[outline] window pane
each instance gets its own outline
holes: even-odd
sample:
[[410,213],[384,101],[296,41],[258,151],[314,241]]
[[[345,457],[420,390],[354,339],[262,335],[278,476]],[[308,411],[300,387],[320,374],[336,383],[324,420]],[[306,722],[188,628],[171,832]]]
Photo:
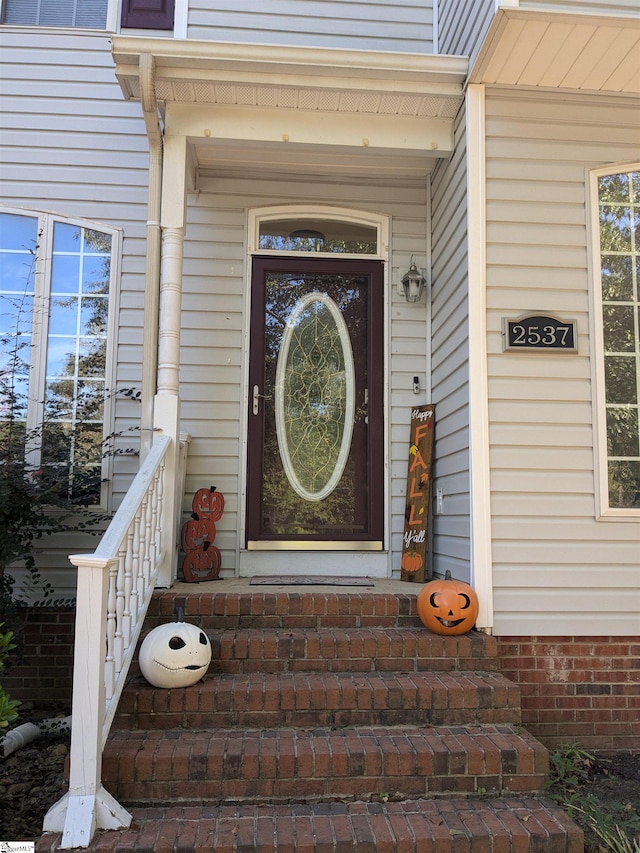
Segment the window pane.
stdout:
[[629,208],[621,205],[615,206],[602,205],[600,213],[600,228],[601,250],[607,252],[629,252],[631,248],[631,222]]
[[638,382],[636,360],[632,357],[610,357],[605,357],[606,399],[608,403],[636,403],[638,399],[637,387]]
[[607,405],[607,442],[609,481],[609,502],[612,507],[640,507],[640,224],[640,172],[605,176],[599,180],[603,336],[605,353],[605,397]]
[[609,484],[610,506],[620,508],[640,508],[640,462],[627,461],[623,462],[611,461],[609,465]]
[[640,457],[640,441],[638,429],[638,409],[612,407],[607,409],[608,452],[610,457]]
[[52,275],[51,290],[53,294],[77,294],[80,289],[80,257],[77,253],[72,255],[59,253],[54,250],[52,265]]
[[78,376],[105,376],[106,366],[106,348],[107,344],[106,340],[84,340],[80,342],[78,364]]
[[80,247],[79,245],[81,230],[78,226],[60,222],[56,222],[54,228],[53,249],[54,253],[63,252],[77,253]]
[[30,25],[37,24],[37,16],[38,10],[37,3],[32,0],[5,0],[4,9],[4,23]]
[[[69,434],[67,482],[68,493],[73,500],[85,502],[98,502],[100,493],[106,366],[108,303],[110,267],[111,236],[96,230],[57,222],[54,229],[54,296],[51,301],[51,321],[47,362],[46,417],[60,421],[58,428]],[[52,464],[58,464],[54,454],[62,452],[60,441],[54,445],[52,437],[49,452]]]
[[601,177],[599,184],[599,195],[601,203],[608,202],[619,202],[626,203],[629,199],[629,183],[630,175],[625,173]]
[[69,465],[71,452],[72,434],[71,425],[68,423],[46,423],[43,428],[42,455],[42,465],[55,465],[60,464]]
[[[112,237],[97,230],[56,220],[51,216],[34,217],[0,213],[0,438],[3,448],[14,434],[20,436],[21,454],[26,444],[33,459],[37,456],[43,467],[43,482],[61,497],[99,503],[102,463],[101,445],[104,431],[108,305]],[[34,346],[46,350],[46,375],[40,387],[29,388],[31,355]],[[51,228],[53,249],[49,280],[45,277],[47,266],[39,263],[36,279],[36,259],[40,227],[44,232],[43,245],[48,243],[47,236]],[[24,423],[16,424],[16,418],[26,419],[29,408],[34,421],[40,419],[40,426],[25,439]],[[45,0],[44,10],[56,8],[60,14],[70,13],[71,3],[57,4]]]
[[79,380],[77,385],[76,416],[79,420],[85,422],[94,421],[102,422],[104,414],[104,406],[105,384],[103,381],[95,381]]
[[[11,424],[5,434],[9,444],[3,444],[3,452],[17,452],[21,457],[24,438],[24,424],[17,428],[17,423],[26,420],[29,397],[29,381],[31,358],[33,312],[34,308],[35,265],[38,236],[38,218],[7,213],[0,213],[0,416]],[[19,433],[20,437],[17,446],[14,440]]]
[[604,342],[606,352],[623,352],[635,350],[634,309],[630,306],[605,305],[603,308]]
[[49,335],[75,335],[78,330],[78,319],[79,301],[77,297],[54,297],[50,301]]
[[289,220],[266,221],[260,223],[259,248],[281,251],[294,251],[363,254],[376,254],[378,250],[377,245],[377,228],[354,223],[323,220]]
[[633,270],[632,255],[604,255],[601,260],[602,292],[603,300],[619,300],[630,301],[633,297]]
[[15,24],[63,27],[83,27],[104,29],[106,25],[107,0],[5,0],[4,23]]
[[81,303],[81,321],[80,334],[84,335],[99,336],[106,336],[108,316],[108,302],[106,298],[100,298],[84,297]]
[[82,289],[84,293],[103,294],[108,293],[108,289],[110,274],[110,265],[108,257],[100,257],[84,256]]

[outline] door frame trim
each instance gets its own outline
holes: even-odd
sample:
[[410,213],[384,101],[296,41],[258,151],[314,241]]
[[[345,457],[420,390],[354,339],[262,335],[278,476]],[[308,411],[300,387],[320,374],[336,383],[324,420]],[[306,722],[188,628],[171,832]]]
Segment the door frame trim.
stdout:
[[[383,545],[372,542],[354,542],[336,552],[334,543],[310,543],[314,547],[306,549],[309,556],[315,551],[329,555],[342,553],[347,561],[362,553],[377,554],[384,559],[386,568],[385,576],[391,576],[390,512],[390,484],[389,365],[389,315],[391,298],[389,252],[390,216],[364,210],[328,205],[290,204],[252,208],[247,211],[247,244],[243,328],[242,393],[241,441],[240,445],[238,510],[239,522],[237,535],[236,574],[240,576],[259,574],[260,569],[253,560],[243,560],[243,555],[278,553],[285,561],[288,553],[293,557],[297,551],[279,548],[276,543],[265,543],[255,550],[246,548],[247,518],[248,418],[244,416],[249,407],[249,389],[248,385],[251,325],[251,285],[253,273],[253,257],[280,254],[292,259],[310,259],[310,252],[279,252],[255,250],[254,246],[262,218],[286,218],[342,220],[376,227],[378,236],[378,253],[367,255],[345,255],[333,253],[318,253],[319,258],[339,260],[355,259],[382,262],[383,294],[383,408],[383,481],[384,485],[383,506]],[[284,566],[282,570],[291,573],[292,567]]]

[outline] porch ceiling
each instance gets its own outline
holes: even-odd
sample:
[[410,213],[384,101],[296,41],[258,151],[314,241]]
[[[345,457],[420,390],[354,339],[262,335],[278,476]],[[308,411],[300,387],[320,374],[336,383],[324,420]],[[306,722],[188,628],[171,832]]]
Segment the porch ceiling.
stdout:
[[640,94],[640,11],[630,9],[629,15],[608,16],[535,10],[523,8],[503,8],[497,14],[470,75],[470,82],[475,83],[536,87],[634,96]]
[[423,55],[153,39],[122,36],[113,39],[113,52],[118,80],[127,100],[140,100],[139,59],[145,52],[154,58],[155,93],[169,132],[188,136],[196,175],[266,172],[285,175],[294,172],[308,176],[365,178],[372,175],[383,180],[403,180],[428,174],[439,157],[450,156],[453,143],[453,120],[461,104],[468,63],[465,57]]

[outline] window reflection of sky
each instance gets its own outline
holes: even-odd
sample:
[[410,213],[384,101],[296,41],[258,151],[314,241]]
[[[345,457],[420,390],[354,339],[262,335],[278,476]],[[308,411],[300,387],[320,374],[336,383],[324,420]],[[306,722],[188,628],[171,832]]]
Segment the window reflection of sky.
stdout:
[[47,376],[68,376],[76,372],[76,359],[78,362],[80,375],[100,375],[104,373],[106,354],[106,340],[100,341],[92,339],[88,340],[79,340],[68,337],[50,337],[47,352]]
[[17,252],[11,253],[0,250],[0,290],[21,294],[28,292],[33,292],[34,282],[34,267],[32,254],[28,252]]
[[8,249],[13,250],[34,250],[37,239],[37,234],[38,220],[34,217],[7,213],[0,217],[0,250]]

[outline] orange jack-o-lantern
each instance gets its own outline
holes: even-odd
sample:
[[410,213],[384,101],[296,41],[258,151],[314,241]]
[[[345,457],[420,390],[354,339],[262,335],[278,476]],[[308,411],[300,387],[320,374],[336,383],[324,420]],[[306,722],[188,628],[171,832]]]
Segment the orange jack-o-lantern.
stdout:
[[207,517],[214,521],[220,521],[224,510],[224,496],[213,487],[197,489],[193,499],[192,508],[194,513],[198,514],[199,517]]
[[205,542],[213,542],[216,535],[216,527],[214,521],[210,518],[199,518],[194,512],[194,516],[183,525],[181,537],[181,543],[183,551],[187,552],[202,547]]
[[458,635],[466,633],[474,626],[478,615],[479,605],[477,594],[468,584],[451,578],[451,573],[447,570],[444,579],[433,580],[425,585],[419,594],[417,602],[418,615],[425,626],[433,632],[444,635]]

